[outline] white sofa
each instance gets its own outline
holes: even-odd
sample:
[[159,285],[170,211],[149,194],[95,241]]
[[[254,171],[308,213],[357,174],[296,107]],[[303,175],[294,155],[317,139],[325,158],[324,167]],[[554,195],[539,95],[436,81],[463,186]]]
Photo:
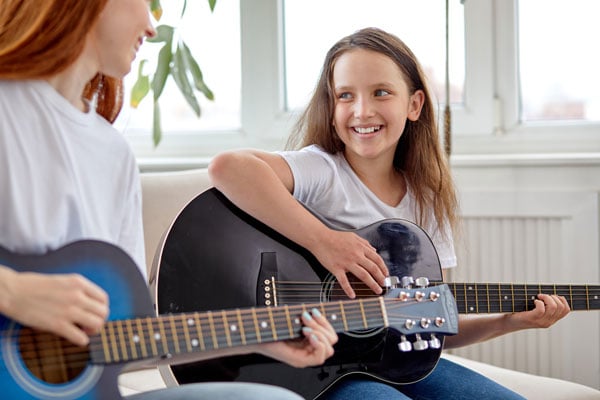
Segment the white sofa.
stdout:
[[[143,214],[145,229],[146,254],[149,272],[157,248],[163,234],[168,228],[181,209],[198,194],[210,187],[210,184],[206,169],[173,172],[142,173],[143,202]],[[474,361],[444,353],[444,357],[469,367],[530,399],[551,400],[577,399],[586,400],[600,400],[600,391],[578,384],[557,379],[538,376],[510,370]],[[123,395],[131,394],[167,386],[174,383],[168,379],[168,374],[164,374],[165,380],[157,368],[143,369],[122,373],[118,381]]]

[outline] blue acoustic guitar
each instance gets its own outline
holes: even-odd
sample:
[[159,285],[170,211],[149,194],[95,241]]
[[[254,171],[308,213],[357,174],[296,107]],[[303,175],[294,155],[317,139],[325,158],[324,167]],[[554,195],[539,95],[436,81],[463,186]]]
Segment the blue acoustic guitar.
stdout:
[[[47,254],[36,256],[14,254],[0,247],[0,264],[16,270],[49,273],[80,273],[106,290],[110,299],[110,317],[99,334],[91,337],[89,346],[78,347],[52,334],[32,329],[0,315],[0,375],[1,397],[11,399],[120,399],[117,382],[121,367],[126,363],[142,360],[175,359],[180,355],[282,340],[302,338],[300,313],[316,307],[325,315],[338,332],[382,329],[389,327],[408,339],[404,343],[405,351],[427,342],[432,345],[439,345],[444,335],[456,334],[458,328],[456,305],[448,287],[436,287],[411,290],[399,289],[381,298],[275,307],[221,309],[217,311],[192,312],[156,316],[151,302],[149,290],[133,260],[119,248],[103,242],[88,240],[75,242]],[[307,368],[317,375],[322,371],[318,368]],[[278,364],[276,360],[268,359],[268,364]],[[200,298],[204,293],[196,293]]]

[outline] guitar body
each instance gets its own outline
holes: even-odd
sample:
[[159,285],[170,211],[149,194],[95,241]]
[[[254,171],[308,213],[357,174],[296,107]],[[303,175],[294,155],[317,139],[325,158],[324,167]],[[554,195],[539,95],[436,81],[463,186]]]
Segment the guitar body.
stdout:
[[[151,281],[159,314],[201,311],[219,308],[227,308],[297,304],[307,300],[327,302],[342,299],[334,279],[312,254],[237,208],[222,194],[213,188],[197,196],[180,213],[166,234],[154,265]],[[405,352],[399,350],[400,335],[392,330],[382,329],[341,335],[333,356],[323,367],[298,369],[260,356],[230,357],[204,362],[179,365],[170,367],[178,383],[223,380],[245,381],[275,384],[293,390],[307,398],[314,398],[342,377],[357,374],[395,384],[413,383],[428,375],[435,366],[441,353],[441,349]],[[431,282],[441,282],[442,274],[436,251],[428,236],[416,225],[404,220],[385,220],[353,232],[368,240],[379,252],[393,276],[427,277]],[[320,287],[318,297],[278,296],[272,289],[276,281],[318,283]]]
[[[47,355],[39,354],[38,365],[32,365],[24,360],[21,354],[27,354],[28,346],[27,329],[15,322],[0,315],[0,356],[2,360],[0,367],[1,397],[9,399],[120,399],[117,380],[122,365],[94,365],[87,363],[69,362],[68,354],[52,353]],[[109,320],[113,320],[154,315],[147,287],[136,265],[128,255],[116,247],[99,241],[88,240],[77,242],[41,256],[29,256],[15,255],[0,247],[0,264],[10,267],[15,270],[57,274],[76,273],[83,275],[101,287],[108,293],[110,300],[110,313]],[[45,372],[53,363],[61,364],[59,381]]]

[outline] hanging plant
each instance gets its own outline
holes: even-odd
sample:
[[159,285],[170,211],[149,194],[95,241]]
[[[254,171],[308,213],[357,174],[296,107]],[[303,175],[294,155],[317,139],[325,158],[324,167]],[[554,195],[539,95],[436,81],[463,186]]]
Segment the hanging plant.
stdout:
[[[183,39],[180,35],[175,35],[176,27],[162,24],[156,27],[157,35],[147,41],[153,43],[163,43],[158,55],[156,68],[152,76],[145,75],[143,70],[147,60],[140,60],[137,79],[132,88],[130,98],[131,107],[136,108],[151,91],[153,96],[153,143],[156,148],[162,139],[162,132],[159,100],[168,77],[171,76],[187,102],[198,118],[201,116],[201,108],[196,96],[197,92],[202,93],[207,100],[214,100],[214,95],[204,81],[200,67]],[[163,12],[160,0],[152,0],[150,5],[152,14],[156,21],[159,22]],[[208,0],[211,12],[213,12],[217,0]],[[180,18],[185,14],[187,1],[184,0]]]

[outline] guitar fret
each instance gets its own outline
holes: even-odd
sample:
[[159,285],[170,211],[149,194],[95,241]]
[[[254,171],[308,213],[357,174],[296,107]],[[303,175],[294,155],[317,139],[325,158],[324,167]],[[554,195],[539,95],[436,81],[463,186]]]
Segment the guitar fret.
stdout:
[[362,299],[359,299],[358,301],[358,305],[359,305],[363,322],[364,327],[367,328],[368,328],[369,324],[368,325],[366,314],[364,308],[364,304]]
[[259,328],[258,319],[256,311],[256,309],[252,309],[253,323],[254,321],[255,330],[257,341],[257,343],[261,343],[262,342],[262,338],[261,333]]
[[[348,330],[348,324],[344,308],[342,302],[338,302],[338,303],[343,324],[344,328],[344,330]],[[363,321],[365,320],[365,318],[364,311],[362,307],[360,307],[360,310]],[[360,300],[359,303],[360,305]]]
[[160,337],[157,337],[157,340],[160,340],[162,344],[163,348],[163,354],[167,354],[171,352],[170,351],[167,341],[167,336],[165,328],[163,319],[158,319],[157,322]]
[[588,285],[585,285],[586,299],[586,309],[589,310],[590,310],[590,298]]
[[174,354],[179,354],[181,353],[178,334],[177,333],[177,329],[175,323],[174,316],[170,316],[166,318],[169,320],[169,324],[171,329],[171,334],[173,341],[174,345],[174,349],[172,350],[176,353]]
[[194,321],[186,314],[182,314],[180,317],[184,335],[185,340],[186,348],[188,352],[192,351],[192,346],[190,334],[188,327],[189,320],[190,321]]
[[106,329],[106,327],[100,331],[100,335],[104,354],[104,360],[107,362],[111,362],[112,360],[110,353],[108,342],[106,335],[107,334]]
[[204,339],[204,334],[202,331],[202,324],[200,321],[200,314],[196,313],[194,315],[194,320],[196,323],[196,332],[198,335],[198,340],[200,347],[200,349],[205,350],[206,350],[206,342]]
[[222,311],[222,323],[224,327],[225,336],[226,336],[227,347],[232,347],[232,342],[230,330],[231,328],[228,322],[227,315],[226,311]]
[[130,347],[133,360],[134,359],[139,359],[137,351],[136,344],[133,340],[134,335],[133,332],[132,322],[131,320],[127,320],[126,322],[129,339]]
[[114,323],[110,323],[106,325],[109,332],[109,340],[110,340],[113,357],[111,358],[115,361],[119,363],[120,359],[114,333]]
[[144,358],[148,357],[148,352],[147,350],[145,338],[143,333],[144,331],[143,329],[141,320],[139,318],[135,320],[137,328],[137,337],[139,338],[141,351]]
[[152,319],[150,317],[146,317],[148,318],[145,318],[145,323],[148,328],[149,335],[148,337],[148,341],[151,347],[151,353],[154,357],[158,355],[158,351],[156,346],[155,335],[152,323]]
[[292,324],[291,317],[289,310],[289,306],[288,305],[284,305],[285,315],[286,320],[289,334],[289,338],[293,338],[295,336]]
[[247,343],[245,329],[241,313],[241,310],[237,309],[237,317],[239,328],[239,332],[241,340],[242,345],[246,345]]
[[267,310],[271,327],[273,341],[278,339],[277,333],[275,329],[276,328],[273,317],[272,310],[270,307],[266,309]]
[[220,348],[216,334],[213,317],[212,311],[208,311],[206,315],[207,315],[208,323],[210,331],[210,335],[212,339],[213,347],[214,349],[218,349]]
[[125,340],[125,336],[122,324],[122,321],[115,321],[115,324],[117,328],[117,332],[121,349],[122,355],[122,360],[128,360],[129,358],[127,350],[127,344]]

